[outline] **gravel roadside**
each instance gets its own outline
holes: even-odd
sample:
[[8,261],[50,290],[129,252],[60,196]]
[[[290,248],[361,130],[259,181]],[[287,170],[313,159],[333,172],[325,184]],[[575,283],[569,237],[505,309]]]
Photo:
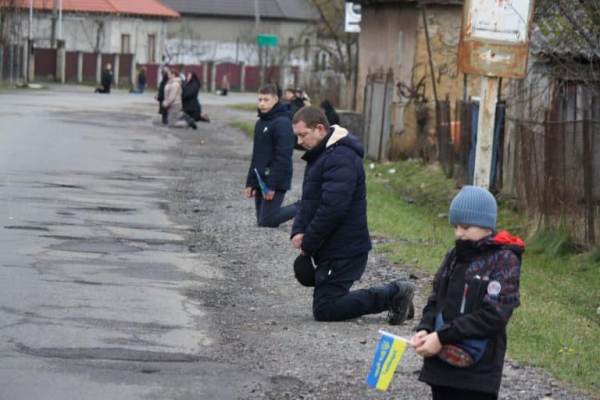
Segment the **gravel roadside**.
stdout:
[[[204,107],[211,114],[212,124],[199,124],[199,130],[171,130],[180,141],[179,147],[172,149],[166,168],[182,177],[171,185],[169,215],[175,221],[193,227],[187,248],[221,270],[223,276],[185,294],[195,299],[204,308],[212,311],[208,316],[218,328],[214,356],[216,361],[231,363],[241,373],[249,373],[261,377],[241,391],[236,399],[429,399],[429,388],[416,379],[422,361],[412,350],[406,351],[387,393],[367,388],[365,382],[379,337],[378,330],[383,329],[406,338],[411,337],[414,320],[398,328],[386,325],[385,314],[366,316],[352,321],[336,323],[321,323],[313,321],[311,313],[311,290],[298,285],[293,276],[292,263],[297,254],[288,241],[291,221],[276,229],[258,228],[255,221],[253,201],[243,198],[243,190],[253,141],[227,123],[238,120],[255,121],[251,113],[220,107]],[[589,395],[581,394],[528,367],[507,360],[500,399],[588,399]],[[381,253],[372,250],[365,275],[356,288],[382,284],[401,277],[411,278],[416,285],[415,305],[418,319],[431,285],[431,275],[409,267],[389,264]],[[300,198],[301,179],[304,163],[300,160],[301,152],[296,151],[293,188],[286,196],[286,204]]]

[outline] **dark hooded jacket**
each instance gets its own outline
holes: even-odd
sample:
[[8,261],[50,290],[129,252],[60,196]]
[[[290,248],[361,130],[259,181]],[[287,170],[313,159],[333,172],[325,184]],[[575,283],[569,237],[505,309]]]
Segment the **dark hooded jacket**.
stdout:
[[162,106],[162,102],[164,101],[165,97],[165,88],[169,80],[168,75],[169,74],[163,73],[162,79],[159,85],[157,96],[156,98],[159,104],[159,112],[157,113],[162,114],[166,112],[166,111]]
[[201,108],[200,104],[198,100],[198,95],[200,87],[200,83],[198,78],[196,74],[192,73],[190,80],[185,83],[182,88],[182,110],[192,118],[196,121],[200,121],[201,112]]
[[[415,330],[431,332],[435,329],[435,319],[437,314],[441,312],[445,323],[438,330],[438,336],[442,344],[452,344],[464,339],[488,339],[486,349],[480,361],[471,368],[457,368],[442,361],[436,356],[426,358],[418,379],[431,385],[452,387],[456,388],[497,394],[500,387],[504,360],[507,343],[506,326],[513,312],[520,304],[519,290],[521,259],[524,248],[523,241],[503,231],[491,235],[477,242],[467,241],[457,241],[457,246],[448,253],[434,278],[433,290],[423,311],[423,317]],[[464,313],[460,313],[463,296],[465,297]]]
[[292,237],[300,233],[305,234],[300,248],[313,257],[317,265],[325,260],[350,258],[367,252],[372,248],[367,223],[367,206],[365,176],[363,164],[364,148],[359,139],[349,133],[346,129],[336,126],[331,128],[329,134],[313,149],[306,152],[303,157],[307,164],[305,170],[300,211],[296,214],[292,230]]
[[103,87],[107,88],[111,86],[113,78],[112,72],[107,68],[103,70],[101,82]]
[[337,113],[330,102],[327,100],[323,100],[319,106],[323,109],[328,121],[330,125],[339,125],[340,121],[339,122],[339,117]]
[[255,123],[254,134],[254,143],[251,164],[247,174],[246,187],[251,187],[258,190],[260,187],[254,171],[255,167],[269,189],[280,191],[290,190],[293,171],[293,165],[292,156],[296,141],[293,131],[289,111],[289,105],[278,103],[267,113],[263,114],[259,112],[259,120]]

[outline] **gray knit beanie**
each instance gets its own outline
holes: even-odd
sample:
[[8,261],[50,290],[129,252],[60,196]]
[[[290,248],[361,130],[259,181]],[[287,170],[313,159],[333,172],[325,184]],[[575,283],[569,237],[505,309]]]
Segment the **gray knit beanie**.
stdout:
[[495,229],[497,217],[497,204],[493,195],[487,190],[483,188],[475,186],[464,186],[458,194],[454,198],[451,203],[449,213],[449,220],[450,224],[461,224],[491,229]]

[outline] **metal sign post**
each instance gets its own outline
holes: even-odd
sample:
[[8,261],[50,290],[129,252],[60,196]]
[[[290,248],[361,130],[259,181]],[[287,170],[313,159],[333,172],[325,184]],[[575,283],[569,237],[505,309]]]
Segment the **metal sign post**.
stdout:
[[465,0],[458,56],[459,70],[464,73],[482,75],[481,97],[479,110],[477,142],[474,177],[474,185],[489,188],[492,170],[493,136],[497,98],[500,77],[522,79],[526,72],[533,15],[534,0]]

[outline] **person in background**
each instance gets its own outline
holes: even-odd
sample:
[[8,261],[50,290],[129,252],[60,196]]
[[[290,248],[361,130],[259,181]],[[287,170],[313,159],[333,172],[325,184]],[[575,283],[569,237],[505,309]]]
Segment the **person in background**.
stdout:
[[94,93],[98,93],[109,94],[110,92],[110,87],[112,83],[113,77],[112,68],[112,64],[108,63],[102,74],[101,81],[102,88],[97,88]]
[[[257,222],[260,227],[275,227],[295,217],[299,205],[293,204],[282,207],[286,191],[290,190],[293,171],[293,163],[292,158],[295,140],[290,119],[288,104],[279,103],[279,88],[274,84],[265,84],[258,90],[258,104],[259,120],[255,123],[252,157],[246,180],[245,196],[250,199],[254,196]],[[257,171],[269,190],[269,193],[262,193],[260,183],[256,175]]]
[[211,122],[207,114],[203,114],[198,97],[199,91],[201,87],[200,81],[197,75],[193,72],[189,72],[182,89],[182,108],[185,116],[193,121],[198,121]]
[[167,110],[164,109],[162,104],[165,98],[165,88],[169,80],[169,75],[168,77],[169,69],[166,67],[164,67],[162,73],[162,77],[161,81],[159,85],[158,92],[155,98],[159,103],[159,108],[158,113],[161,114],[161,120],[164,125],[168,124],[168,115]]
[[293,118],[293,116],[297,111],[303,107],[304,107],[304,103],[300,97],[296,96],[296,92],[295,89],[291,88],[286,88],[284,94],[284,101],[290,105],[290,114]]
[[143,94],[146,86],[146,69],[147,68],[143,67],[139,70],[138,75],[138,89],[132,89],[131,88],[130,93],[140,94]]
[[521,304],[519,291],[521,260],[525,245],[520,238],[512,236],[505,231],[496,232],[497,204],[493,195],[484,188],[473,186],[464,186],[451,202],[448,215],[450,224],[454,227],[455,247],[447,253],[433,281],[433,290],[424,309],[420,323],[413,329],[417,332],[409,341],[417,353],[425,359],[418,379],[430,385],[434,400],[496,400],[500,388],[507,341],[506,327],[513,312]]
[[320,105],[320,107],[324,112],[330,125],[339,125],[340,121],[339,122],[339,117],[337,113],[330,102],[327,100],[323,100]]
[[222,78],[221,85],[221,95],[226,96],[227,96],[230,89],[230,81],[229,74],[227,73],[225,73]]
[[162,103],[163,108],[168,112],[168,125],[172,127],[182,127],[189,126],[194,129],[198,129],[194,121],[182,118],[182,84],[179,76],[179,72],[175,70],[170,70],[168,73],[169,80],[165,88],[165,97]]
[[294,133],[300,146],[307,150],[302,157],[306,162],[300,209],[295,217],[291,233],[292,244],[302,255],[312,257],[316,265],[312,308],[314,318],[318,321],[342,321],[368,314],[375,314],[388,311],[388,323],[398,326],[414,316],[413,302],[414,284],[405,280],[396,280],[380,286],[350,291],[352,285],[362,277],[367,264],[368,254],[372,247],[367,221],[367,192],[363,162],[364,148],[359,139],[338,125],[330,127],[325,115],[318,107],[304,107],[295,114],[292,121]]

